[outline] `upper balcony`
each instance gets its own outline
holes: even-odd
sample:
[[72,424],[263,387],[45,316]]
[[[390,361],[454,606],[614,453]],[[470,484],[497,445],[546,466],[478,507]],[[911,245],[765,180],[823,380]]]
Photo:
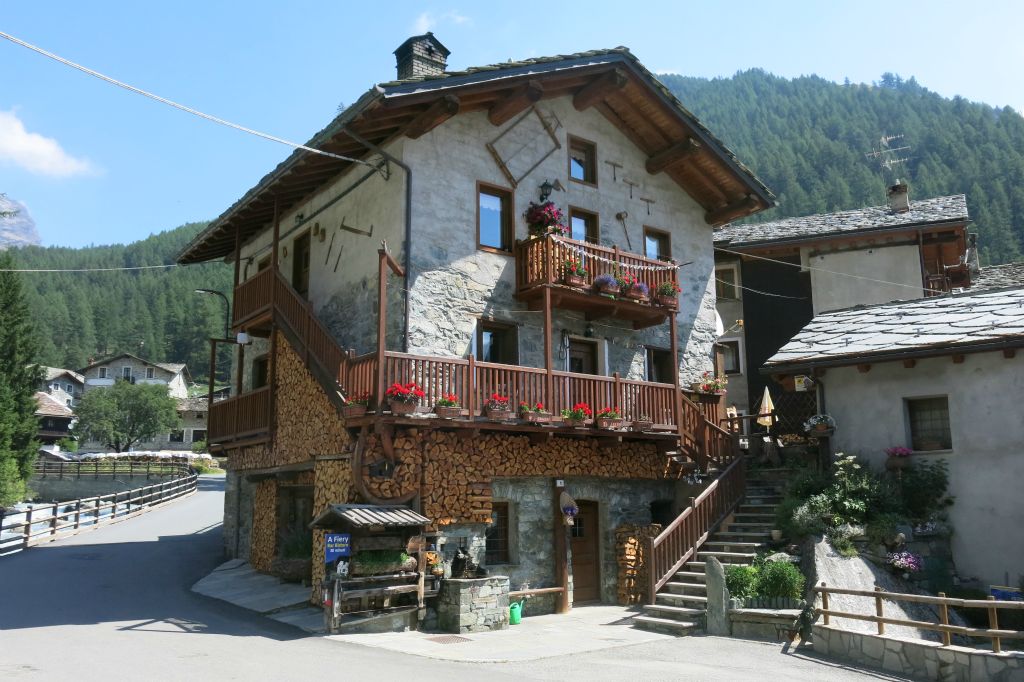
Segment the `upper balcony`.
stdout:
[[[659,285],[676,281],[677,267],[672,263],[622,251],[617,247],[608,247],[551,235],[518,242],[515,247],[517,287],[516,294],[519,299],[527,302],[532,310],[543,309],[544,289],[550,289],[552,307],[583,312],[588,320],[610,317],[631,321],[635,329],[659,325],[669,319],[676,308],[657,304],[655,293]],[[649,292],[647,300],[634,300],[621,292],[601,293],[595,287],[595,279],[602,275],[632,275],[648,286]],[[586,271],[579,282],[572,282],[567,275],[567,263],[579,262]]]

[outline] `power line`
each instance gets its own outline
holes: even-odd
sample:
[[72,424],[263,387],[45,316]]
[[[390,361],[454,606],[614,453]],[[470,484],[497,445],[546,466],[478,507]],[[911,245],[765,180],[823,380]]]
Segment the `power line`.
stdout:
[[71,273],[94,272],[129,271],[179,267],[178,264],[165,264],[163,265],[155,265],[124,267],[94,268],[64,269],[0,269],[0,272],[11,273]]
[[374,164],[358,159],[328,152],[297,143],[234,123],[178,103],[128,84],[76,63],[24,41],[4,32],[0,31],[0,37],[67,66],[119,87],[212,122],[297,149],[340,160],[364,165],[378,170]]
[[943,294],[947,292],[922,286],[887,281],[843,272],[827,270],[827,269],[789,262],[726,249],[719,247],[715,247],[715,250],[724,253],[766,261],[798,268],[802,270],[810,270],[817,271],[829,274],[848,277],[876,283],[902,287],[913,289],[919,291],[923,290],[930,293]]
[[717,282],[746,291],[761,295],[773,297],[797,300],[806,300],[806,297],[784,295],[762,291],[748,287],[735,284],[735,283],[720,279],[715,278]]

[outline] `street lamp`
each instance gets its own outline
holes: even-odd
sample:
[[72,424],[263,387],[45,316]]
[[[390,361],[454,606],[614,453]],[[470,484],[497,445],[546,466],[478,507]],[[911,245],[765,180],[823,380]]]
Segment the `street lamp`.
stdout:
[[215,290],[202,288],[194,289],[194,293],[203,294],[216,295],[223,300],[225,306],[225,310],[224,333],[223,338],[228,340],[229,336],[230,322],[230,304],[226,296],[222,292]]

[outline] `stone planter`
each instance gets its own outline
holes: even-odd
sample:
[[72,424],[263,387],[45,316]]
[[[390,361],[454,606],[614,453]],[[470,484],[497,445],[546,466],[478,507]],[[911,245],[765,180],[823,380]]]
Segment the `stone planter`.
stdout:
[[572,274],[563,274],[563,283],[568,286],[576,288],[582,288],[586,286],[586,282],[583,276]]
[[595,422],[598,429],[609,430],[614,430],[620,428],[623,420],[620,418],[615,418],[597,417]]
[[435,406],[434,411],[439,418],[452,419],[463,416],[463,408],[459,407],[445,406]]
[[513,414],[511,410],[503,410],[487,408],[485,411],[488,419],[497,422],[503,422],[511,420]]
[[367,411],[367,405],[361,405],[351,404],[343,407],[342,410],[342,416],[345,418],[356,418],[364,416]]
[[643,293],[643,291],[635,287],[631,287],[623,292],[623,294],[626,298],[636,302],[648,302],[648,294]]
[[657,305],[674,310],[677,309],[678,303],[677,297],[673,295],[657,295],[655,299]]
[[635,420],[632,424],[632,430],[635,432],[650,431],[653,427],[653,422],[649,420]]
[[410,403],[393,401],[388,404],[393,415],[407,415],[415,413],[417,409],[417,403]]

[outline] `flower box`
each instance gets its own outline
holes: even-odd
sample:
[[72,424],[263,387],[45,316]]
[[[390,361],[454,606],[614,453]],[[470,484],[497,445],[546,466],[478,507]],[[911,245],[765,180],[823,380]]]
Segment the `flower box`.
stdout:
[[571,287],[578,288],[582,288],[586,286],[586,281],[584,277],[579,275],[565,273],[563,276],[563,283]]
[[613,297],[617,296],[620,292],[618,285],[615,283],[604,283],[602,282],[595,285],[599,294]]
[[585,418],[576,419],[567,417],[562,417],[565,426],[572,428],[576,428],[585,426],[586,422]]
[[367,406],[359,404],[349,404],[342,407],[342,415],[345,419],[363,417],[367,411]]
[[438,418],[453,419],[463,416],[463,408],[455,406],[435,406],[434,411]]
[[545,423],[549,421],[551,417],[551,414],[547,412],[525,411],[519,414],[519,418],[529,423]]
[[415,413],[418,407],[416,403],[410,402],[391,401],[389,404],[390,410],[393,415],[407,415]]
[[697,400],[699,403],[710,404],[716,404],[720,402],[724,393],[719,393],[697,392]]
[[648,294],[638,287],[629,287],[623,291],[623,295],[628,299],[639,302],[646,302],[648,299]]
[[657,305],[674,310],[678,308],[678,298],[674,295],[657,295],[655,299]]
[[595,422],[598,429],[613,430],[620,428],[622,424],[622,418],[602,417],[597,417]]
[[497,422],[503,422],[511,420],[513,412],[507,409],[502,410],[502,409],[487,408],[485,411],[488,419]]
[[649,420],[634,420],[632,423],[632,430],[635,432],[650,431],[653,427],[653,421]]

